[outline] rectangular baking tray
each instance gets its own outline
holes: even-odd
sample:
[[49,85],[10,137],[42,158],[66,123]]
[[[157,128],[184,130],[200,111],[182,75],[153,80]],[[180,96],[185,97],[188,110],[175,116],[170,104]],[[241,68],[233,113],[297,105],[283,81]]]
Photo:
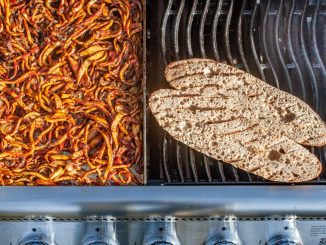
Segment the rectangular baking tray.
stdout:
[[[143,143],[143,147],[142,154],[143,152],[142,160],[141,164],[143,165],[143,172],[140,185],[146,185],[147,183],[147,146],[146,142],[147,138],[147,125],[146,127],[147,113],[148,113],[146,103],[147,94],[146,85],[146,31],[146,0],[141,0],[141,1],[143,8],[143,33],[142,38],[143,36],[143,42],[142,63],[143,67],[142,68],[143,76],[142,81],[140,81],[142,84],[143,91],[142,96],[142,102],[141,100],[143,111],[142,110],[143,115],[142,130]],[[63,188],[70,186],[74,186],[72,185],[62,185],[62,189]],[[34,186],[30,188],[34,188],[37,192],[38,186]],[[21,187],[16,187],[19,188],[26,188],[23,186],[19,186]],[[6,188],[1,186],[0,189],[0,193],[2,188]],[[81,187],[74,187],[77,188],[83,188],[83,186],[79,186]],[[49,186],[45,188],[51,188],[51,186]]]

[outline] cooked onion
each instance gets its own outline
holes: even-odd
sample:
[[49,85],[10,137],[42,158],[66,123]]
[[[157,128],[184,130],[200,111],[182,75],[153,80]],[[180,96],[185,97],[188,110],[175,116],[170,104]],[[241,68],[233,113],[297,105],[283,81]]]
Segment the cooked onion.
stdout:
[[142,77],[141,61],[142,47],[142,6],[140,0],[74,0],[66,1],[58,0],[32,1],[16,0],[0,0],[0,184],[5,185],[61,185],[65,184],[84,185],[136,184],[142,181],[137,177],[142,175],[141,151],[142,97],[141,81]]

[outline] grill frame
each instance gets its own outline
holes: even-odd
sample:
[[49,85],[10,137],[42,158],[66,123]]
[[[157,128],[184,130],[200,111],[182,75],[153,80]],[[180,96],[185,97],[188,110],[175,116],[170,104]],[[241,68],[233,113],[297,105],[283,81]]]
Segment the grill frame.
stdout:
[[[149,94],[154,91],[168,86],[163,77],[165,67],[169,62],[185,58],[201,57],[217,59],[243,69],[264,80],[274,86],[291,93],[306,101],[319,113],[324,121],[326,117],[326,111],[322,106],[326,100],[326,96],[323,91],[326,85],[326,78],[325,65],[322,60],[320,43],[326,47],[326,39],[322,43],[319,38],[324,34],[315,35],[321,31],[317,24],[325,20],[326,2],[321,0],[312,1],[304,0],[297,1],[245,0],[238,1],[230,0],[195,0],[189,1],[179,0],[157,1],[147,1],[147,18],[148,22],[147,35],[147,89]],[[235,184],[250,185],[287,185],[280,183],[270,182],[221,162],[205,156],[176,141],[160,127],[149,111],[147,117],[148,142],[149,147],[148,160],[148,185],[155,185],[231,185]],[[326,147],[320,148],[311,147],[311,151],[316,154],[322,163],[326,163]],[[326,174],[324,170],[319,178],[308,182],[308,184],[326,184]],[[160,43],[160,51],[157,50]]]
[[[86,216],[109,214],[116,217],[118,221],[134,222],[136,220],[141,222],[154,215],[163,215],[176,216],[181,220],[197,221],[195,217],[201,217],[205,223],[209,216],[232,214],[239,217],[261,217],[275,214],[280,215],[295,214],[299,216],[306,216],[313,217],[324,222],[326,214],[325,189],[323,181],[313,182],[313,184],[305,183],[298,185],[279,184],[267,182],[242,183],[238,182],[222,182],[217,185],[211,182],[207,182],[200,186],[194,182],[182,183],[167,183],[160,176],[163,172],[159,169],[155,174],[155,169],[160,167],[159,162],[155,162],[156,158],[149,158],[150,154],[158,149],[157,138],[160,132],[147,132],[144,137],[150,138],[147,142],[155,142],[150,140],[156,139],[156,143],[147,145],[150,152],[145,150],[144,158],[148,158],[144,164],[149,163],[149,178],[148,186],[125,186],[121,187],[105,186],[61,186],[45,187],[41,186],[29,187],[9,186],[1,187],[0,196],[0,221],[12,222],[17,220],[23,223],[29,220],[25,217],[32,217],[33,221],[45,221],[36,217],[53,216],[56,221],[67,223],[64,230],[70,225],[78,221],[87,221]],[[147,74],[163,72],[164,67],[160,67],[158,63],[153,63],[150,57],[152,53],[144,53],[147,60]],[[145,32],[148,50],[158,50],[158,46],[153,44],[153,40],[158,39],[149,32]],[[145,115],[148,119],[148,123],[155,123],[148,110],[144,108]],[[158,89],[159,85],[151,80],[147,85],[151,89]],[[15,225],[16,230],[11,228],[10,232],[18,232]],[[160,0],[150,1],[154,3],[163,2]],[[152,186],[154,185],[176,185],[174,186]],[[192,186],[175,186],[188,184]],[[150,21],[150,25],[156,24]],[[146,96],[150,93],[145,91]],[[145,123],[144,129],[148,128]],[[154,21],[158,22],[158,17]]]

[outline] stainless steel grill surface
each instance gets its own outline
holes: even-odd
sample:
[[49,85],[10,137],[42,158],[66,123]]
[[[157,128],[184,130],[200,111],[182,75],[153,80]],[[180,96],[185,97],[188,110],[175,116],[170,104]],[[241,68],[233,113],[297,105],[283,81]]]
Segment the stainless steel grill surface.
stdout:
[[[160,0],[149,1],[148,12],[148,91],[152,92],[167,85],[163,76],[165,67],[169,62],[181,59],[196,57],[210,58],[225,62],[249,72],[276,87],[293,94],[302,99],[318,112],[322,119],[326,119],[325,105],[326,101],[326,38],[326,2],[321,0],[310,1],[306,0],[275,1],[269,0],[254,1],[244,0],[237,1],[233,0]],[[151,116],[148,121],[150,161],[149,183],[172,184],[232,184],[236,183],[255,184],[262,184],[267,183],[260,178],[246,173],[233,167],[200,154],[177,142],[164,132]],[[326,163],[326,148],[311,148],[323,163]],[[325,183],[325,171],[319,179],[312,181],[313,184]]]

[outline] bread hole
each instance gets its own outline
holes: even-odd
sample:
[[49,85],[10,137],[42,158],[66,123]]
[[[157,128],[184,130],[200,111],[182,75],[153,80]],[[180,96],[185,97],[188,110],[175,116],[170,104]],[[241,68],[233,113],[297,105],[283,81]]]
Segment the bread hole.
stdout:
[[279,151],[271,150],[269,153],[268,158],[272,161],[278,161],[281,157],[281,153],[277,152]]
[[213,141],[211,145],[213,146],[217,146],[218,145],[217,142],[214,141],[214,143]]
[[288,113],[287,114],[283,116],[282,120],[287,123],[290,122],[292,122],[296,117],[297,116],[293,113],[288,111]]
[[195,114],[196,112],[196,108],[197,110],[196,106],[193,105],[192,104],[189,108],[192,113]]
[[280,148],[279,152],[282,154],[285,154],[285,152],[283,148]]
[[300,175],[293,172],[292,173],[295,178],[298,178]]
[[285,162],[286,164],[290,164],[290,160],[288,159],[286,159]]
[[287,108],[276,107],[277,112],[280,117],[282,121],[288,123],[293,121],[296,117],[296,115]]

